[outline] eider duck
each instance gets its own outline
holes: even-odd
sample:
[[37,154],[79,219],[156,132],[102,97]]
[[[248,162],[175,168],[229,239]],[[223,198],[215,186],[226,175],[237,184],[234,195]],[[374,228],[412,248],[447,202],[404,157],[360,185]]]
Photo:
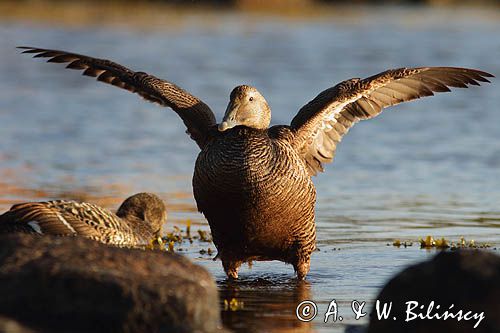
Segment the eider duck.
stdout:
[[121,205],[115,214],[94,204],[89,203],[64,200],[58,200],[42,202],[31,202],[16,204],[11,209],[0,216],[0,233],[22,232],[40,234],[48,234],[66,236],[83,236],[107,244],[130,247],[146,245],[160,237],[161,230],[166,218],[166,207],[162,200],[154,194],[146,193],[138,193],[126,199]]
[[377,116],[384,108],[439,92],[450,91],[449,87],[465,87],[487,81],[491,74],[473,69],[446,67],[399,68],[386,71],[364,79],[356,78],[347,80],[325,90],[300,109],[289,125],[270,126],[271,110],[265,99],[256,88],[245,85],[234,88],[230,95],[230,100],[221,123],[217,125],[215,117],[210,108],[199,99],[174,84],[143,72],[136,72],[110,61],[62,51],[21,46],[25,53],[33,53],[35,57],[49,58],[48,62],[68,63],[67,68],[84,70],[83,74],[138,94],[147,100],[172,108],[184,122],[188,133],[201,149],[195,165],[192,186],[198,209],[207,218],[224,270],[229,278],[237,278],[240,265],[244,262],[255,260],[279,260],[293,265],[299,279],[304,279],[310,268],[310,257],[316,247],[315,212],[316,190],[310,177],[323,170],[323,165],[333,160],[337,144],[356,122]]

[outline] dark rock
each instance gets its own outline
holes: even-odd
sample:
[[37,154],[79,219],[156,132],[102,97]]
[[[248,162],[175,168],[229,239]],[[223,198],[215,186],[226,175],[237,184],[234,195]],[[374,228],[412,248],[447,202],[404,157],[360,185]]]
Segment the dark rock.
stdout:
[[[378,320],[375,306],[372,312],[368,332],[401,332],[410,333],[414,332],[439,333],[448,332],[459,333],[464,332],[487,333],[500,332],[500,256],[485,251],[471,250],[463,250],[452,252],[442,252],[429,261],[412,266],[404,270],[387,283],[377,298],[382,304],[392,302],[392,310],[387,320]],[[435,307],[429,312],[432,319],[423,319],[417,318],[406,322],[418,313],[427,318],[427,312],[432,300]],[[442,316],[446,312],[456,315],[455,319],[436,319],[436,314]],[[419,306],[407,313],[408,306],[413,306],[409,301],[417,301]],[[466,317],[471,320],[463,318],[458,322],[458,315],[461,309],[463,317],[470,311]],[[480,313],[484,313],[484,319],[479,319]],[[477,318],[471,318],[474,314]]]
[[5,333],[37,333],[37,332],[27,327],[26,327],[15,320],[6,317],[0,316],[0,332]]
[[120,332],[209,332],[219,331],[220,317],[218,298],[215,282],[207,271],[178,255],[157,251],[147,251],[110,247],[88,239],[50,236],[38,237],[30,235],[20,234],[0,236],[0,313],[37,328],[61,329],[65,331]]

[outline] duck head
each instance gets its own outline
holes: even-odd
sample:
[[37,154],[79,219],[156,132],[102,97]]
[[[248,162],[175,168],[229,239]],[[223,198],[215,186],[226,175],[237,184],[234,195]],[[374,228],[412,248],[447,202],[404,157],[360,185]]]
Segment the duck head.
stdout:
[[143,226],[151,229],[155,233],[155,237],[160,235],[162,227],[166,220],[167,213],[165,204],[159,197],[151,193],[137,193],[124,201],[115,214],[121,218],[131,219],[133,221],[140,222]]
[[251,128],[260,129],[267,129],[269,126],[271,118],[271,111],[265,99],[256,88],[245,85],[235,87],[230,95],[230,100],[228,105],[222,123],[218,126],[218,130],[221,132],[239,125],[243,125]]

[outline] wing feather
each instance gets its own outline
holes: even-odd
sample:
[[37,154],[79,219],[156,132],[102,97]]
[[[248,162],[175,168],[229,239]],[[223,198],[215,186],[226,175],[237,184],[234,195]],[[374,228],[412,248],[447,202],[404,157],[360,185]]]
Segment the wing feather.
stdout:
[[480,82],[489,82],[488,78],[494,75],[481,71],[472,69],[449,67],[423,67],[419,68],[402,68],[386,71],[362,80],[358,79],[350,79],[324,91],[303,107],[299,111],[292,121],[291,126],[295,134],[294,145],[306,164],[311,176],[324,169],[322,163],[332,162],[337,145],[352,126],[360,120],[369,119],[379,115],[384,108],[404,102],[432,95],[437,92],[450,92],[450,87],[461,88],[466,88],[470,85],[480,85]]
[[[32,202],[13,205],[9,211],[0,216],[0,232],[25,232],[45,234],[64,235],[79,235],[94,239],[99,240],[110,230],[114,230],[119,223],[119,218],[110,212],[106,211],[95,205],[62,200],[57,201],[37,202]],[[105,223],[112,223],[117,224],[112,226],[106,226]]]
[[88,76],[97,77],[97,80],[138,94],[146,100],[165,106],[172,108],[181,118],[186,126],[191,138],[196,141],[200,148],[204,147],[209,129],[216,124],[215,117],[212,111],[207,105],[197,98],[174,84],[143,72],[135,72],[123,66],[108,60],[95,58],[70,52],[29,47],[18,47],[24,50],[22,53],[34,54],[34,58],[49,58],[47,62],[58,63],[68,63],[66,68],[78,70],[84,70],[82,74]]

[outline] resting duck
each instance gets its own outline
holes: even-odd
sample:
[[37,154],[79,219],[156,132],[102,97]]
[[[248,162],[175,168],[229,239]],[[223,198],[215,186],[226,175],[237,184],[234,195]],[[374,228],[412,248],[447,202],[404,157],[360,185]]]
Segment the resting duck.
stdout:
[[138,193],[126,199],[121,205],[115,214],[94,204],[83,202],[60,200],[41,202],[32,202],[17,204],[0,216],[0,233],[19,232],[42,234],[49,234],[65,236],[83,236],[107,244],[131,247],[146,245],[160,237],[161,230],[166,218],[166,208],[162,200],[154,194],[146,193]]
[[210,108],[199,99],[174,84],[143,72],[136,72],[110,61],[67,52],[29,47],[20,47],[38,57],[49,58],[48,62],[68,63],[67,68],[84,70],[83,74],[138,94],[147,100],[172,108],[182,119],[189,134],[201,150],[196,162],[193,179],[193,189],[198,208],[208,220],[218,254],[228,278],[238,278],[238,267],[245,261],[258,260],[279,260],[293,265],[299,279],[304,279],[309,270],[311,253],[315,250],[316,231],[314,210],[316,195],[311,176],[323,170],[323,164],[332,162],[337,145],[355,122],[377,116],[384,108],[439,92],[450,91],[449,87],[465,87],[487,81],[491,74],[473,69],[446,67],[401,68],[386,71],[364,79],[355,78],[344,81],[324,91],[300,109],[290,124],[270,127],[271,111],[264,97],[253,87],[244,85],[234,88],[222,122],[218,125]]

